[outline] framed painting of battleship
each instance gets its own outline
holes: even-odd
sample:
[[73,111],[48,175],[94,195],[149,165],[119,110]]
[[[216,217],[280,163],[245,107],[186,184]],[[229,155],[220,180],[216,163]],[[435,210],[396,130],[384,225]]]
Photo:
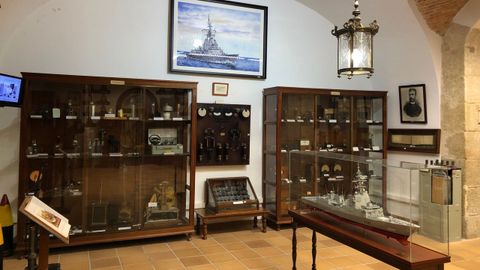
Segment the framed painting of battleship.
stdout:
[[169,48],[169,72],[177,72],[246,77],[262,79],[266,79],[267,24],[267,18],[268,8],[264,6],[217,0],[171,0]]

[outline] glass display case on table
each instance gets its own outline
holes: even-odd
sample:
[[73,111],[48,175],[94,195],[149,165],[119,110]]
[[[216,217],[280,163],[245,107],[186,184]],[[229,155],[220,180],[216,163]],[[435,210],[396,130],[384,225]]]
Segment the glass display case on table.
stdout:
[[[316,195],[319,187],[307,184],[311,180],[304,178],[298,179],[290,178],[289,167],[289,153],[297,151],[319,151],[340,153],[379,158],[386,158],[385,144],[386,138],[386,92],[380,91],[368,91],[317,89],[288,87],[275,87],[264,90],[264,119],[263,174],[264,206],[270,213],[268,217],[269,223],[277,228],[282,224],[290,224],[291,220],[287,210],[297,208],[298,201],[296,196],[291,196],[291,185],[297,182],[302,184],[302,190],[307,194]],[[331,171],[335,172],[343,168],[332,163]],[[305,166],[299,162],[298,166]]]
[[[192,115],[196,102],[196,83],[116,78],[24,73],[26,87],[21,127],[19,201],[27,194],[35,194],[50,206],[68,218],[72,226],[70,244],[75,245],[176,234],[194,232],[193,208],[188,206],[193,202],[194,188],[194,162],[191,157],[193,151],[195,119]],[[20,216],[17,235],[19,246],[23,243],[25,220]]]
[[[434,233],[430,233],[431,228],[421,228],[426,225],[424,219],[425,193],[429,194],[429,204],[444,205],[452,205],[453,190],[459,180],[452,176],[452,167],[443,166],[427,167],[423,164],[390,161],[372,157],[317,151],[295,151],[289,153],[289,179],[295,179],[291,184],[291,199],[299,202],[296,210],[289,210],[289,214],[293,217],[294,221],[379,259],[401,269],[412,269],[424,263],[435,263],[442,264],[449,261],[449,238],[439,240]],[[449,225],[448,211],[444,213],[429,211],[429,218]],[[422,186],[425,181],[431,182],[431,188],[427,191]],[[424,173],[430,173],[430,179],[425,177]]]

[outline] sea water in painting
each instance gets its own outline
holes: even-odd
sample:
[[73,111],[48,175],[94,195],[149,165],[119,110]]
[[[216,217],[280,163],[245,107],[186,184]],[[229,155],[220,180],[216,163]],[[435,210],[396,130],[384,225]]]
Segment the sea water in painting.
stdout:
[[177,66],[199,68],[228,70],[235,71],[259,72],[261,68],[260,61],[263,43],[263,36],[261,24],[262,20],[261,14],[233,8],[226,8],[180,1],[178,3],[178,14],[177,29],[178,33],[177,46],[177,55],[176,62]]

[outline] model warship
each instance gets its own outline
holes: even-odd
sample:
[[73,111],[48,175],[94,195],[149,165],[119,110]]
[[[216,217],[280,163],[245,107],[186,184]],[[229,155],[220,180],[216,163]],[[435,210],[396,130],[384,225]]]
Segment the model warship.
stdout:
[[359,165],[353,181],[352,179],[353,189],[353,194],[346,196],[337,193],[333,190],[322,196],[314,196],[302,197],[302,202],[307,205],[316,209],[321,210],[327,213],[347,220],[377,232],[398,238],[407,238],[412,233],[419,229],[419,225],[391,216],[385,215],[382,207],[371,201],[366,186],[369,177],[361,173]]
[[232,67],[234,67],[236,63],[239,58],[239,54],[226,54],[219,46],[215,38],[216,30],[214,30],[210,20],[210,16],[208,16],[208,28],[201,30],[205,34],[205,38],[202,45],[197,47],[193,49],[187,54],[187,58],[199,61],[210,63],[226,65]]

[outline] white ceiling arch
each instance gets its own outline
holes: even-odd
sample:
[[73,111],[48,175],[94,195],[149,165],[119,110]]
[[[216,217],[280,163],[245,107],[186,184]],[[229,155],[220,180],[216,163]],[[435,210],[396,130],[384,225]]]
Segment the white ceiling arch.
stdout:
[[465,5],[457,14],[453,19],[453,22],[466,26],[470,28],[480,28],[480,0],[469,0]]

